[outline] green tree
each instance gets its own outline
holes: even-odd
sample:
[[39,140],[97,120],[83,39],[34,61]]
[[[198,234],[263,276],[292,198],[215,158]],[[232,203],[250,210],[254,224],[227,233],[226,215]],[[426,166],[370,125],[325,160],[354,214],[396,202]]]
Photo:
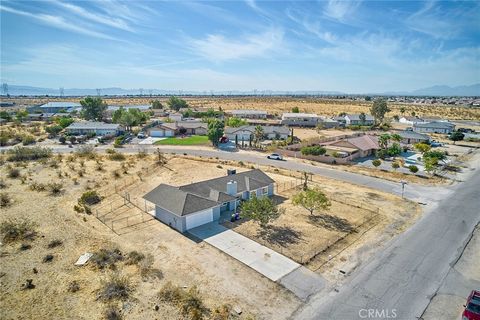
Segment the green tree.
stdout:
[[372,98],[370,96],[366,96],[365,99],[365,101],[371,101]]
[[65,144],[66,140],[65,136],[61,136],[59,139],[59,141],[61,144]]
[[400,113],[403,115],[405,113],[406,109],[405,107],[401,107],[400,109]]
[[403,139],[402,138],[399,134],[392,134],[391,137],[392,140],[398,142],[399,142]]
[[74,121],[75,120],[70,117],[59,117],[61,118],[56,118],[55,121],[57,124],[63,128],[65,128],[67,127],[74,122]]
[[323,209],[325,210],[329,208],[331,204],[327,197],[319,188],[315,187],[316,188],[310,188],[304,191],[302,191],[293,196],[292,201],[294,205],[303,207],[310,212],[310,214],[317,210]]
[[51,136],[55,136],[63,130],[62,126],[56,125],[52,125],[54,126],[49,126],[45,128],[45,131],[51,135]]
[[226,122],[226,126],[233,127],[239,127],[245,125],[247,125],[247,121],[244,119],[239,118],[235,117],[229,117]]
[[300,150],[303,155],[316,155],[314,156],[322,155],[326,153],[326,149],[323,147],[316,145],[318,146],[306,146],[301,148],[301,150]]
[[425,143],[420,142],[413,145],[414,149],[415,149],[421,153],[423,154],[431,150],[431,146]]
[[359,118],[362,125],[365,124],[366,120],[366,116],[364,112],[362,112],[359,114]]
[[150,103],[153,109],[163,109],[164,107],[162,103],[158,100],[152,100]]
[[186,101],[180,98],[173,96],[171,96],[167,102],[168,107],[173,110],[178,111],[182,108],[187,108],[188,106],[188,105]]
[[185,112],[182,113],[183,117],[186,118],[190,118],[194,117],[194,114],[193,109],[192,111],[189,107]]
[[381,149],[386,150],[388,148],[388,144],[391,138],[392,137],[388,134],[383,134],[379,136],[379,145]]
[[375,119],[376,123],[380,123],[383,122],[386,112],[387,114],[390,110],[385,99],[379,99],[375,100],[371,108],[370,107],[370,111],[372,115]]
[[402,153],[402,149],[399,143],[395,142],[387,149],[387,153],[388,155],[393,157],[401,154]]
[[27,111],[17,111],[15,117],[16,115],[16,120],[20,121],[20,122],[24,120],[28,115]]
[[376,166],[374,167],[379,167],[381,164],[382,163],[381,160],[377,159],[376,159],[372,161],[372,165]]
[[5,119],[7,121],[11,121],[12,118],[10,114],[6,111],[0,111],[0,117],[1,119]]
[[275,205],[271,199],[267,197],[263,197],[259,198],[255,196],[248,200],[243,202],[240,207],[240,211],[243,216],[251,219],[258,222],[262,228],[266,228],[268,224],[278,218],[285,210]]
[[294,107],[293,107],[291,111],[293,112],[291,113],[299,113],[300,111],[298,107],[296,106]]
[[211,141],[214,146],[218,146],[219,142],[219,139],[223,136],[224,130],[224,123],[221,121],[217,119],[211,119],[208,123],[208,131],[207,136],[208,134],[208,139]]
[[258,124],[255,128],[254,132],[255,144],[256,145],[258,145],[259,141],[261,141],[263,139],[264,133],[263,127],[259,125]]
[[456,131],[452,133],[449,138],[454,142],[455,145],[456,141],[460,141],[464,139],[465,135],[462,132]]
[[101,98],[97,97],[88,97],[83,100],[79,101],[82,106],[81,117],[87,120],[102,121],[104,113],[107,108],[107,104],[103,102]]

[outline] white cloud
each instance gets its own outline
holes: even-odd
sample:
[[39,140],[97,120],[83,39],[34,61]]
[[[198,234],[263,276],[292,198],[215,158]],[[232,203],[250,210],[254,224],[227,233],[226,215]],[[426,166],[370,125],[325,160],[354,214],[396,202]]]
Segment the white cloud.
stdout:
[[222,61],[264,56],[264,55],[273,50],[281,48],[284,34],[282,30],[278,29],[272,29],[260,34],[247,36],[242,39],[229,39],[222,35],[216,34],[209,35],[204,39],[195,39],[191,40],[189,45],[194,54],[204,57],[206,59],[214,61]]
[[323,28],[319,20],[313,20],[309,19],[309,15],[304,12],[298,12],[300,13],[295,12],[291,9],[287,9],[286,14],[288,18],[300,25],[307,31],[313,34],[319,38],[327,42],[331,43],[335,42],[337,38],[333,33],[328,31]]
[[115,40],[119,40],[106,34],[82,27],[66,21],[63,17],[39,13],[36,14],[8,7],[2,5],[0,7],[0,11],[3,11],[27,17],[31,18],[43,24],[47,25],[63,30],[77,33],[94,37],[104,39]]
[[325,16],[337,21],[341,22],[345,22],[357,9],[361,2],[353,0],[352,1],[338,0],[329,0],[327,3],[323,13]]
[[81,7],[68,3],[60,2],[56,2],[57,4],[81,17],[85,18],[92,21],[102,24],[116,28],[128,31],[133,32],[133,30],[124,20],[114,17],[110,17],[110,16],[93,13]]

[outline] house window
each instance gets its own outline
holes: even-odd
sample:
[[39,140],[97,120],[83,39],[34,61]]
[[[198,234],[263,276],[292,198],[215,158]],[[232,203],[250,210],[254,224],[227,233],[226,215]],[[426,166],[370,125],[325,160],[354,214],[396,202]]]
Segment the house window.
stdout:
[[263,189],[262,187],[262,193],[263,195],[267,195],[268,193],[268,187],[264,187]]

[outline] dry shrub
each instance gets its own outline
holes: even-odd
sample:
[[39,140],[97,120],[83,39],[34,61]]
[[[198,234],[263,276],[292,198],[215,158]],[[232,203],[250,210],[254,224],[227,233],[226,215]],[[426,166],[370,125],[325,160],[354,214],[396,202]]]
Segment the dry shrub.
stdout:
[[51,249],[52,248],[54,248],[62,245],[63,243],[62,241],[58,239],[53,239],[55,240],[50,241],[48,245],[46,246]]
[[124,161],[126,158],[124,154],[116,152],[115,152],[108,154],[108,158],[113,161]]
[[5,243],[13,242],[23,240],[33,240],[36,234],[35,230],[36,224],[27,219],[11,219],[3,222],[0,226],[0,233],[2,234],[2,238]]
[[147,280],[149,278],[153,278],[162,279],[163,275],[162,271],[156,268],[152,268],[154,260],[153,255],[149,254],[147,254],[144,259],[141,260],[138,264],[140,274],[143,280]]
[[9,206],[12,205],[13,202],[11,196],[9,194],[5,193],[1,193],[0,196],[0,207],[4,208]]
[[63,184],[58,182],[51,182],[53,183],[49,183],[48,186],[51,195],[58,195],[62,193],[63,191]]
[[83,193],[81,197],[78,199],[78,203],[82,205],[93,205],[98,203],[101,202],[102,198],[101,197],[96,190],[91,190]]
[[122,261],[124,257],[122,255],[121,251],[117,248],[109,249],[105,249],[103,248],[98,251],[94,253],[90,260],[97,268],[102,269],[107,267],[111,268],[115,268],[115,263],[119,261]]
[[126,300],[129,296],[132,289],[127,277],[117,275],[113,273],[108,280],[103,282],[102,286],[98,293],[98,299],[103,301],[122,300]]
[[74,293],[80,290],[80,286],[78,282],[75,280],[70,282],[67,288],[67,291],[70,292]]
[[170,303],[178,307],[182,315],[186,318],[194,320],[198,320],[203,319],[209,310],[205,307],[201,297],[199,291],[196,286],[191,287],[189,290],[185,290],[169,282],[164,285],[158,294],[159,299],[164,302]]
[[7,176],[12,179],[15,179],[20,177],[20,170],[16,168],[9,167],[7,172]]
[[107,320],[122,320],[123,318],[120,311],[115,307],[115,306],[112,305],[108,306],[104,313],[104,318]]
[[33,181],[29,186],[29,188],[33,191],[39,191],[37,192],[45,191],[47,187],[47,185],[45,184]]
[[227,304],[224,304],[220,306],[215,308],[212,312],[211,316],[211,320],[226,320],[233,319],[231,306]]
[[0,179],[0,189],[4,189],[8,187],[6,183],[3,179]]
[[132,251],[127,254],[125,262],[126,265],[138,265],[140,261],[142,261],[145,257],[145,255],[136,251]]

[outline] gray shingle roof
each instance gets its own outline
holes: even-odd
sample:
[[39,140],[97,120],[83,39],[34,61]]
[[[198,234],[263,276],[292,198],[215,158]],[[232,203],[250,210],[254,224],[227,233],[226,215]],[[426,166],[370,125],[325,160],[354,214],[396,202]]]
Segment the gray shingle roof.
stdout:
[[412,131],[402,131],[398,133],[402,138],[407,139],[412,139],[429,140],[430,138],[428,135],[419,133]]
[[[360,114],[348,114],[344,117],[348,117],[351,120],[358,121],[362,120],[360,118]],[[374,119],[374,117],[368,114],[365,114],[365,121],[373,121]]]
[[[283,134],[287,134],[287,136],[290,132],[289,128],[285,126],[261,126],[263,129],[264,134],[276,134],[274,133]],[[226,127],[224,131],[226,135],[227,134],[233,134],[239,131],[249,131],[253,133],[255,132],[255,127],[257,126],[253,126],[245,125],[246,126],[234,127]]]
[[254,190],[267,186],[274,182],[271,178],[259,169],[255,169],[249,171],[208,180],[186,185],[178,187],[162,184],[146,194],[143,198],[177,215],[182,216],[217,206],[225,202],[231,201],[236,199],[235,197],[227,194],[227,182],[232,181],[237,181],[237,193]]
[[447,122],[429,122],[427,123],[416,123],[413,125],[414,127],[425,128],[435,128],[448,129],[454,127],[455,125],[451,123]]

